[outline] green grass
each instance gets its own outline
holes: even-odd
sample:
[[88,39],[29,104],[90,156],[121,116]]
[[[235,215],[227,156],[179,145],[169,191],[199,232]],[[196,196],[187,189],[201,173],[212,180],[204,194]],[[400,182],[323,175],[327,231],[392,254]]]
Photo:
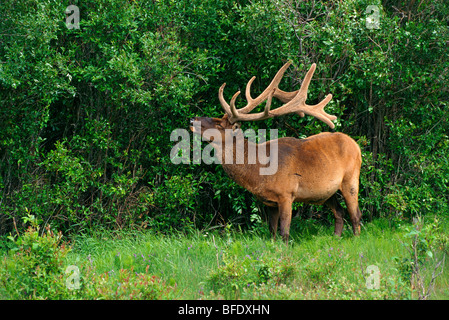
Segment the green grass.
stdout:
[[[49,231],[42,233],[37,225],[13,240],[6,240],[2,243],[3,255],[0,265],[0,299],[236,299],[420,299],[420,290],[427,288],[435,269],[435,265],[449,252],[449,221],[445,217],[427,217],[415,224],[384,219],[378,219],[364,225],[360,237],[354,237],[347,226],[341,238],[333,237],[333,228],[311,220],[293,219],[290,244],[271,238],[266,225],[258,223],[252,231],[233,231],[229,228],[213,232],[192,231],[188,233],[173,232],[167,235],[151,231],[104,231],[98,230],[72,237],[70,244],[71,250],[59,240],[61,236]],[[437,276],[430,299],[449,299],[449,269],[445,264],[441,275]],[[65,273],[67,266],[78,266],[81,286],[74,290],[69,290],[66,280],[71,276]],[[412,272],[414,252],[417,252],[419,271]],[[419,285],[415,280],[417,275],[425,277],[424,285]],[[368,273],[374,268],[378,274]]]
[[[262,226],[259,232],[236,232],[228,231],[219,233],[193,232],[187,235],[175,232],[169,236],[150,232],[98,232],[88,235],[79,235],[73,239],[73,249],[67,257],[67,265],[91,265],[99,273],[117,274],[119,270],[132,268],[134,272],[147,272],[161,278],[167,285],[176,287],[175,293],[169,298],[192,299],[242,298],[247,299],[400,299],[417,298],[417,294],[401,272],[401,266],[409,255],[403,244],[405,232],[402,228],[390,225],[387,220],[380,219],[365,225],[360,237],[353,237],[347,225],[342,238],[337,238],[332,235],[333,230],[310,220],[304,221],[295,220],[292,225],[291,240],[288,246],[279,240],[273,241],[266,230],[268,226]],[[444,273],[436,279],[433,299],[449,299],[449,269],[445,266]],[[371,265],[377,266],[380,272],[380,289],[368,289],[366,268]],[[421,268],[430,278],[435,260],[448,250],[444,244],[437,249],[432,259],[428,258]],[[442,223],[442,232],[448,234],[448,223]]]

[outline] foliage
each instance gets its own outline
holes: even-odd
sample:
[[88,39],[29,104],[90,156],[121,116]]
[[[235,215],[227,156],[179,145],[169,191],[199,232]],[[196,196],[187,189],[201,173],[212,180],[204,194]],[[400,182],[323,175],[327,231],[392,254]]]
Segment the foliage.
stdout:
[[[89,234],[80,234],[73,238],[69,247],[65,244],[66,255],[57,271],[39,279],[44,289],[36,291],[35,298],[48,299],[219,299],[227,298],[262,299],[418,299],[420,287],[412,287],[411,279],[406,277],[401,266],[407,266],[412,256],[405,245],[412,244],[409,232],[418,227],[410,223],[403,223],[398,228],[388,228],[390,221],[386,218],[379,218],[365,225],[363,234],[355,239],[349,232],[341,238],[333,237],[333,226],[323,227],[316,232],[316,225],[310,224],[304,233],[311,235],[305,239],[300,234],[292,232],[293,241],[288,247],[281,240],[273,241],[269,235],[229,230],[224,235],[217,232],[200,232],[193,230],[189,233],[175,233],[164,235],[151,230],[137,231],[94,230]],[[447,237],[449,225],[447,219],[439,219],[437,223],[429,216],[428,225],[437,224],[438,228],[429,228],[424,235],[431,235],[433,258],[424,253],[420,271],[427,289],[437,262],[447,253]],[[15,242],[8,240],[9,253],[5,252],[0,264],[0,298],[5,299],[24,299],[30,296],[19,295],[18,271],[27,261],[21,263],[11,249],[16,247]],[[445,267],[436,271],[443,271],[433,282],[433,289],[429,291],[431,299],[448,299],[449,270]],[[76,284],[71,274],[63,271],[69,266],[79,267],[79,288],[70,290],[66,284]],[[379,287],[369,287],[369,266],[376,266],[379,271]],[[44,232],[29,243],[42,243],[49,233]],[[31,282],[33,272],[19,279],[23,282]],[[43,266],[48,266],[53,259],[46,256]],[[63,242],[61,238],[55,252],[61,252]],[[51,243],[55,242],[60,233],[52,233],[53,237]],[[34,254],[31,259],[39,259]],[[43,257],[46,252],[39,251]]]
[[[148,272],[148,266],[143,270],[135,271],[133,266],[126,268],[119,268],[117,273],[113,272],[100,273],[90,263],[84,263],[77,267],[76,274],[70,272],[70,269],[65,267],[71,247],[66,243],[62,242],[62,232],[55,233],[47,226],[45,231],[41,232],[35,216],[30,215],[25,218],[26,222],[30,222],[31,226],[21,235],[17,237],[10,236],[8,244],[9,250],[3,259],[0,268],[0,281],[1,285],[0,294],[1,299],[46,299],[50,300],[59,299],[109,299],[118,300],[122,299],[153,300],[173,297],[175,288],[167,284],[159,278]],[[77,282],[75,286],[75,277]]]
[[[380,217],[408,219],[420,214],[447,214],[449,178],[448,56],[447,51],[449,6],[447,1],[417,2],[382,0],[319,1],[285,0],[229,1],[208,0],[152,1],[101,0],[93,1],[5,0],[0,3],[0,123],[0,235],[14,231],[14,224],[31,212],[39,222],[64,232],[77,233],[100,225],[108,229],[151,228],[164,231],[232,225],[254,226],[261,207],[250,194],[231,182],[219,166],[202,164],[176,165],[170,162],[170,133],[177,128],[188,129],[188,118],[199,115],[222,116],[217,99],[217,88],[226,81],[226,95],[237,91],[254,74],[253,92],[260,92],[287,58],[293,63],[281,85],[284,90],[295,90],[311,63],[316,62],[318,67],[310,88],[309,100],[312,104],[331,91],[334,97],[328,106],[329,113],[337,115],[336,130],[352,135],[362,148],[363,162],[361,177],[360,204],[365,222]],[[302,119],[293,115],[244,126],[279,129],[279,136],[304,137],[327,129],[323,124],[308,117]],[[71,3],[80,8],[80,29],[67,29],[64,10]],[[366,10],[370,4],[379,7],[379,28],[367,28],[367,20],[373,14]],[[303,217],[309,206],[298,206],[295,210]],[[23,231],[27,225],[19,222],[16,229]]]
[[[411,288],[415,288],[419,299],[427,299],[430,295],[433,288],[435,279],[442,274],[444,266],[445,258],[449,241],[448,235],[442,232],[439,220],[435,218],[433,222],[429,222],[425,226],[422,217],[417,217],[412,226],[404,226],[406,232],[402,243],[407,250],[408,256],[402,259],[396,258],[402,278],[411,284]],[[427,283],[426,279],[426,275],[425,271],[430,261],[436,261],[432,274]],[[437,258],[436,253],[441,250],[444,252],[441,258]]]
[[4,292],[0,293],[11,299],[44,299],[67,298],[63,276],[64,272],[63,266],[67,255],[70,249],[65,243],[61,243],[62,235],[60,232],[56,234],[48,227],[43,232],[39,230],[35,217],[31,215],[24,219],[31,222],[31,226],[21,235],[17,237],[9,236],[9,256],[5,256],[0,267],[0,282]]
[[167,299],[174,298],[174,288],[168,285],[159,278],[154,275],[148,273],[148,268],[143,272],[136,273],[132,267],[129,269],[119,269],[118,274],[111,272],[107,272],[100,274],[96,273],[95,269],[87,268],[83,270],[86,274],[84,280],[84,285],[79,290],[75,292],[79,298],[84,299],[127,300],[146,300]]
[[223,253],[222,260],[222,264],[208,276],[207,281],[208,289],[223,296],[226,299],[238,299],[250,292],[256,291],[262,286],[272,286],[276,287],[288,283],[293,277],[296,270],[295,264],[288,257],[278,258],[277,259],[264,257],[260,252],[254,252],[241,257],[242,245],[240,242],[235,242],[230,247],[228,252]]
[[[214,298],[235,299],[239,298],[246,299],[338,299],[405,299],[410,298],[410,289],[393,268],[382,265],[383,273],[380,282],[379,288],[371,289],[367,286],[364,271],[357,266],[357,260],[350,256],[344,249],[331,246],[323,250],[315,248],[302,253],[298,261],[298,252],[276,258],[270,253],[267,258],[262,256],[254,258],[250,255],[232,255],[233,247],[231,246],[228,252],[224,253],[222,263],[218,268],[209,274],[206,282],[210,291],[208,298]],[[295,260],[290,256],[295,254]]]

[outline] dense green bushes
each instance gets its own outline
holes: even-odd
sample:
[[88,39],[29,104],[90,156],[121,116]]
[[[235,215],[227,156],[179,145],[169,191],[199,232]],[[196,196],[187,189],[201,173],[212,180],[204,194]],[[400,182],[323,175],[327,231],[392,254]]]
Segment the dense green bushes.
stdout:
[[[8,233],[29,211],[42,222],[64,231],[77,231],[100,225],[109,228],[140,226],[160,229],[202,227],[233,221],[250,223],[250,215],[260,208],[251,195],[232,183],[217,165],[175,165],[170,162],[170,133],[177,128],[188,128],[188,118],[197,115],[221,116],[222,112],[217,100],[217,88],[225,81],[230,95],[256,74],[253,91],[260,92],[287,58],[294,62],[282,85],[286,90],[295,88],[312,62],[319,65],[310,89],[310,101],[318,100],[331,91],[334,97],[327,109],[338,116],[337,129],[354,137],[363,149],[360,203],[365,218],[448,212],[449,155],[448,90],[448,4],[442,0],[430,3],[395,1],[257,1],[131,1],[111,0],[74,2],[80,9],[80,29],[68,29],[65,24],[65,2],[23,0],[18,2],[7,0],[0,5],[0,183],[0,234]],[[247,126],[279,129],[279,136],[302,137],[328,129],[313,119],[288,116]],[[367,6],[375,4],[379,9],[379,29],[366,28]],[[313,209],[299,205],[300,212]]]

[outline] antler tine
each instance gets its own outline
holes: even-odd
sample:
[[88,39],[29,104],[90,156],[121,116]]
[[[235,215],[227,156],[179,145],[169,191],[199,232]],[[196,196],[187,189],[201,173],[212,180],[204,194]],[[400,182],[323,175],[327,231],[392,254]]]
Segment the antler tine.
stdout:
[[301,96],[307,97],[308,88],[316,68],[316,64],[314,62],[304,78],[302,82],[301,87],[299,90],[291,92],[286,92],[277,88],[276,92],[275,92],[274,96],[282,102],[287,103],[297,96],[299,92],[301,92]]
[[305,101],[307,97],[307,95],[309,85],[314,73],[316,68],[316,64],[314,63],[313,63],[310,68],[303,80],[300,88],[298,94],[301,95],[302,98],[303,96]]
[[269,85],[259,96],[253,99],[250,93],[250,89],[253,82],[256,77],[254,75],[247,84],[245,94],[246,98],[248,102],[247,106],[244,107],[238,110],[240,114],[245,114],[250,112],[257,106],[267,99],[270,94],[277,89],[280,82],[285,72],[291,64],[290,60],[288,62],[284,64],[282,68],[278,71]]
[[287,92],[279,90],[276,92],[275,97],[287,103],[279,108],[272,111],[270,116],[276,116],[295,112],[302,116],[305,114],[312,116],[326,123],[329,127],[333,128],[336,126],[330,121],[337,120],[336,116],[327,114],[323,109],[332,98],[332,94],[328,94],[322,102],[312,106],[306,104],[308,89],[311,80],[316,69],[316,64],[313,63],[303,79],[300,89],[294,92]]
[[254,75],[248,82],[246,87],[245,94],[246,98],[248,102],[251,102],[255,99],[252,99],[250,92],[251,86],[256,77]]
[[[245,94],[248,104],[244,107],[238,110],[236,109],[235,104],[236,99],[240,93],[240,90],[232,97],[230,105],[225,101],[223,95],[224,83],[219,90],[219,99],[221,104],[228,116],[230,121],[233,123],[237,121],[248,121],[261,120],[290,113],[296,113],[303,117],[306,113],[324,122],[332,128],[335,127],[332,121],[338,118],[336,116],[327,114],[324,110],[324,108],[332,98],[332,94],[328,94],[320,103],[312,106],[306,104],[308,88],[317,65],[313,63],[303,80],[299,90],[292,92],[286,92],[277,88],[286,70],[292,64],[288,61],[277,73],[267,88],[257,97],[253,99],[250,93],[250,89],[255,77],[252,77],[247,84]],[[274,97],[282,101],[284,105],[274,110],[270,110],[272,97]],[[253,114],[248,113],[265,100],[267,101],[264,111]]]
[[336,116],[327,114],[324,110],[324,108],[332,98],[332,94],[328,94],[321,102],[315,105],[306,105],[304,97],[301,96],[300,92],[298,92],[298,95],[289,102],[283,106],[271,111],[270,114],[271,117],[278,116],[290,113],[299,113],[302,117],[304,113],[314,117],[323,122],[333,129],[335,126],[331,121],[338,119]]
[[230,104],[227,103],[223,96],[224,88],[226,84],[225,83],[220,87],[219,92],[219,100],[223,108],[228,115],[229,119],[233,123],[240,120],[263,120],[258,118],[251,115],[242,119],[241,115],[243,114],[246,115],[259,105],[264,101],[267,100],[267,104],[263,113],[261,113],[264,117],[263,119],[269,117],[269,111],[271,104],[271,100],[287,68],[290,66],[291,62],[287,62],[277,73],[273,79],[268,87],[256,98],[252,98],[250,92],[251,86],[255,78],[254,76],[248,81],[245,92],[245,95],[248,102],[246,106],[242,108],[237,110],[235,106],[235,101],[241,91],[237,91],[232,98]]
[[[230,106],[229,105],[226,101],[223,96],[223,92],[224,88],[226,85],[226,83],[222,83],[224,84],[219,88],[219,95],[218,95],[220,103],[222,106],[226,114],[228,114],[228,116],[230,120],[233,118],[239,116],[236,114],[235,116],[233,113]],[[233,96],[235,96],[241,92],[239,91]]]

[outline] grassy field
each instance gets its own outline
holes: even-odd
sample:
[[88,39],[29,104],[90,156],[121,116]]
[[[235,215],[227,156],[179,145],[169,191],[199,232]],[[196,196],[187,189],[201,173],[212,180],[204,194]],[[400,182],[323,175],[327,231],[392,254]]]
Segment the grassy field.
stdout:
[[[77,236],[73,242],[73,247],[67,258],[67,265],[91,266],[99,274],[108,274],[111,278],[122,270],[131,270],[136,273],[146,273],[157,276],[168,289],[155,298],[162,299],[411,299],[417,299],[422,289],[427,290],[433,273],[444,270],[435,280],[430,299],[449,299],[449,269],[446,264],[435,271],[435,265],[447,252],[448,223],[439,221],[438,228],[426,229],[422,226],[435,224],[431,217],[419,226],[405,223],[392,225],[389,221],[380,219],[365,225],[360,237],[352,237],[347,226],[342,238],[332,236],[333,228],[327,228],[311,221],[295,221],[289,246],[279,240],[273,241],[267,232],[240,232],[224,231],[220,233],[194,232],[188,235],[175,233],[169,236],[147,232],[100,233]],[[413,261],[418,262],[418,268],[413,275]],[[417,281],[419,275],[424,279],[421,287]]]
[[30,220],[31,227],[21,235],[4,239],[1,246],[3,257],[0,264],[0,299],[421,299],[425,297],[432,299],[449,299],[449,269],[443,259],[447,254],[449,246],[449,222],[442,218],[426,217],[413,223],[378,219],[363,226],[361,236],[354,237],[347,226],[341,238],[333,236],[333,229],[313,220],[293,219],[290,244],[270,238],[267,225],[262,223],[253,231],[234,231],[228,228],[213,232],[192,231],[188,234],[176,232],[166,235],[148,231],[94,231],[72,237],[70,241],[60,233],[42,229]]

